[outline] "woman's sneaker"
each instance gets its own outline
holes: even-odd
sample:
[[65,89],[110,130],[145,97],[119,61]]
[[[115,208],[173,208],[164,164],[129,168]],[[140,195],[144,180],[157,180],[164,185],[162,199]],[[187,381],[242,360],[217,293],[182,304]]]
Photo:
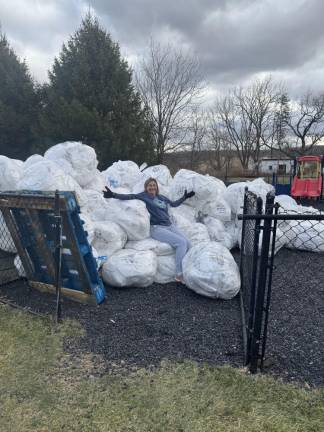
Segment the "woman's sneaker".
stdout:
[[178,275],[175,277],[175,281],[178,283],[184,284],[185,283],[182,275]]

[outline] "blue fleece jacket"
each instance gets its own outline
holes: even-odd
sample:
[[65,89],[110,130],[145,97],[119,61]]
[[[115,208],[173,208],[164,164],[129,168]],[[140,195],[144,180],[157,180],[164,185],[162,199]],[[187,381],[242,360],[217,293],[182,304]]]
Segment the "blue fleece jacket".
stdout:
[[183,197],[175,201],[171,201],[166,197],[162,195],[158,195],[154,196],[149,194],[146,192],[142,192],[137,194],[122,194],[114,193],[113,197],[122,200],[130,200],[137,199],[143,201],[146,205],[148,211],[150,215],[150,224],[155,225],[170,226],[171,224],[170,218],[168,212],[168,204],[172,207],[176,207],[180,205],[187,199]]

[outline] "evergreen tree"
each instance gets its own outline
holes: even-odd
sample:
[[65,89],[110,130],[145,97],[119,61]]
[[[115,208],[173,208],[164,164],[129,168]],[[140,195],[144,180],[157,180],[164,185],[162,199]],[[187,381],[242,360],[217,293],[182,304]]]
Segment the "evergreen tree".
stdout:
[[24,159],[31,154],[31,149],[34,137],[33,131],[38,114],[38,100],[34,84],[25,62],[21,61],[10,46],[5,35],[0,34],[0,137],[0,154],[7,156],[11,158]]
[[145,111],[141,108],[141,101],[132,84],[132,73],[126,61],[122,59],[118,44],[113,42],[109,34],[99,26],[98,21],[88,14],[83,21],[80,28],[63,47],[59,57],[55,59],[52,70],[49,74],[50,82],[44,88],[44,110],[39,122],[43,136],[42,145],[46,147],[57,142],[67,140],[80,140],[96,149],[101,167],[105,167],[116,159],[131,159],[138,162],[151,161],[154,157],[152,141],[151,128],[146,119]]

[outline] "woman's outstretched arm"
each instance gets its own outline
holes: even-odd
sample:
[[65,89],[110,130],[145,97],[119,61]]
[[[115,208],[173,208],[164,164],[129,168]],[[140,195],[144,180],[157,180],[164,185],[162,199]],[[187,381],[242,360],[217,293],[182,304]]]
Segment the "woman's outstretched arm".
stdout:
[[104,198],[113,198],[122,200],[126,200],[141,199],[140,196],[140,194],[119,194],[112,191],[106,186],[105,185],[105,189],[103,192]]
[[168,200],[168,204],[172,207],[177,207],[181,205],[185,200],[195,195],[195,193],[196,192],[192,191],[188,193],[187,190],[185,190],[184,195],[179,199],[175,201],[170,201],[172,200],[166,199]]

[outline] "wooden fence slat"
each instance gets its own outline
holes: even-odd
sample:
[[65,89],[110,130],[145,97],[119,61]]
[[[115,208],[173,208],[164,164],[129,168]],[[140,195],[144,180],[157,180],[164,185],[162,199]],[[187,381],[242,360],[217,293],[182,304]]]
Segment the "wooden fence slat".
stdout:
[[[61,289],[63,295],[73,300],[77,301],[81,303],[96,304],[96,302],[94,296],[83,292],[84,291],[80,291],[63,287]],[[34,288],[40,291],[55,294],[56,292],[56,288],[54,285],[42,283],[37,281],[28,281],[29,285]]]

